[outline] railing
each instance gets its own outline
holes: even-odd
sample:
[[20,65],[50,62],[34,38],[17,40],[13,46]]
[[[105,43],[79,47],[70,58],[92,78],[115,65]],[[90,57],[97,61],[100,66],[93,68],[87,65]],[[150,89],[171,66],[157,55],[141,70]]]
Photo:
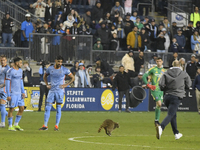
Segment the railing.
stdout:
[[37,61],[42,60],[47,60],[51,62],[54,62],[55,58],[58,54],[63,56],[66,63],[70,63],[75,60],[79,60],[83,59],[90,64],[91,52],[93,45],[93,36],[91,35],[64,35],[64,36],[60,34],[47,34],[31,33],[30,36],[29,40],[30,54],[31,59],[33,59]]
[[[0,0],[0,10],[4,12],[9,11],[11,17],[15,18],[15,20],[17,20],[22,23],[25,19],[25,14],[27,14],[28,12],[24,9],[20,7],[8,0],[4,1],[6,0]],[[37,21],[35,20],[40,19],[43,24],[45,22],[33,14],[29,13],[31,12],[28,13],[31,14],[31,20],[33,21]]]

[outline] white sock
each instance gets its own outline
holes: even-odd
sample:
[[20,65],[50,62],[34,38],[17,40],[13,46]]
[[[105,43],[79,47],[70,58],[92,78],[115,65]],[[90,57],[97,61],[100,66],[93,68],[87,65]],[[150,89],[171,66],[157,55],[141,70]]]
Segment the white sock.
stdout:
[[1,122],[2,125],[5,126],[5,122]]
[[14,125],[15,126],[17,126],[19,124],[15,122]]

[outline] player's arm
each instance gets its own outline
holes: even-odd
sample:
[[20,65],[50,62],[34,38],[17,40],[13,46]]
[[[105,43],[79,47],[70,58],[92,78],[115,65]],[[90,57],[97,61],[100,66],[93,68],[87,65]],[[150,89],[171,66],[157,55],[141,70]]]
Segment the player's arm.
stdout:
[[49,85],[48,84],[47,78],[48,74],[46,72],[43,77],[45,83],[48,89],[49,88],[50,90],[51,86]]
[[25,97],[25,95],[24,86],[23,79],[21,79],[21,87],[22,99],[26,98]]
[[160,79],[159,82],[159,86],[162,92],[163,91],[164,91],[166,87],[166,85],[165,74],[163,74]]
[[68,75],[71,79],[68,83],[61,85],[61,88],[65,88],[69,85],[73,83],[75,79],[74,75],[71,73]]
[[6,76],[6,80],[5,84],[6,82],[6,86],[7,100],[10,101],[11,99],[10,89],[11,77],[11,72],[12,71],[8,70]]
[[152,67],[149,71],[144,74],[142,78],[144,82],[148,88],[154,91],[156,88],[156,87],[157,86],[153,85],[148,84],[147,77],[152,74],[152,72],[153,68]]

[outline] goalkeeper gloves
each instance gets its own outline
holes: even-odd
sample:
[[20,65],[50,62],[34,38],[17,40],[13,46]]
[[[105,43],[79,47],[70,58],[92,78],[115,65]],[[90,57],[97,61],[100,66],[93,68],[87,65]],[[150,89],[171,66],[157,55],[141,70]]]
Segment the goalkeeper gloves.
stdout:
[[147,84],[147,87],[153,91],[156,89],[156,86],[154,85]]

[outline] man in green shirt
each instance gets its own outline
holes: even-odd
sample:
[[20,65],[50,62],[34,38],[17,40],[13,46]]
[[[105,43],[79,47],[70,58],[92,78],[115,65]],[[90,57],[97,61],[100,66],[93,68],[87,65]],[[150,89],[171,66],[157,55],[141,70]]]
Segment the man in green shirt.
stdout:
[[200,22],[200,18],[199,9],[196,5],[195,7],[195,12],[191,13],[190,17],[190,21],[193,21],[193,27],[196,27],[196,24],[199,20]]
[[[147,86],[150,90],[151,88],[151,94],[153,98],[156,102],[155,113],[155,125],[158,124],[159,124],[160,112],[162,111],[160,110],[163,100],[163,91],[161,91],[159,85],[159,81],[162,75],[166,70],[162,67],[163,61],[161,57],[158,57],[156,61],[157,66],[151,68],[144,74],[142,78],[144,82]],[[149,76],[151,76],[151,80],[152,84],[150,85],[147,80],[148,75]]]

